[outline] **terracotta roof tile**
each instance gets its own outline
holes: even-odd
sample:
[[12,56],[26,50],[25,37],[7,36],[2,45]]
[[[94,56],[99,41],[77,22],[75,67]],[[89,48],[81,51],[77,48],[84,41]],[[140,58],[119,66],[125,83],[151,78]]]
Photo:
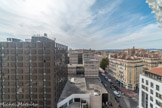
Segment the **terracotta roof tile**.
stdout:
[[158,75],[162,76],[162,67],[157,67],[150,70],[148,70],[146,71],[157,75]]

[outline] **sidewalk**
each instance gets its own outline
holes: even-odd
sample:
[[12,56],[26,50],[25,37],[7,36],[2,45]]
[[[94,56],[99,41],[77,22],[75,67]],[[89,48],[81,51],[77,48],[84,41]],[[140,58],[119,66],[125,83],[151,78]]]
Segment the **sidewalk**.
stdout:
[[114,78],[107,73],[105,74],[111,79],[113,84],[119,88],[122,92],[123,93],[125,93],[123,94],[130,98],[133,98],[136,102],[138,99],[138,94],[132,91],[126,89],[122,87],[119,87],[121,86],[117,84]]

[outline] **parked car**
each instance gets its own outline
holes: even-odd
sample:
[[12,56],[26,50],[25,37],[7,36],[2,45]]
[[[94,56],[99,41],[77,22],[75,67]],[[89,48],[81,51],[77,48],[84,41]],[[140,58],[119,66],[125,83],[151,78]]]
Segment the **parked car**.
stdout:
[[108,102],[109,107],[110,106],[114,106],[112,104],[112,102]]
[[109,82],[111,82],[111,79],[108,79]]
[[110,86],[110,89],[114,90],[116,89],[112,86]]
[[118,91],[120,91],[120,89],[116,86],[113,87]]
[[105,74],[105,79],[109,79],[108,78]]
[[115,96],[115,100],[119,103],[119,99],[116,97]]
[[114,95],[118,97],[119,99],[121,96],[117,91],[113,91]]
[[115,85],[111,82],[110,83],[111,85]]
[[106,76],[104,75],[106,74],[102,73],[103,76]]
[[104,84],[105,87],[108,87],[106,86],[108,85]]

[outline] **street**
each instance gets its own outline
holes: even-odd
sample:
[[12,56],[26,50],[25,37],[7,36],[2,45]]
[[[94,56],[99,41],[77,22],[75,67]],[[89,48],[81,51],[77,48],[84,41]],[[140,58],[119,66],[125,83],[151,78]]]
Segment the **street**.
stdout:
[[[128,97],[121,93],[121,97],[119,99],[118,97],[119,103],[115,100],[115,95],[113,93],[114,89],[113,91],[112,87],[110,87],[111,85],[109,81],[105,78],[105,76],[100,73],[99,72],[99,76],[100,78],[102,83],[105,87],[108,92],[109,94],[110,92],[110,100],[108,101],[112,102],[113,106],[111,107],[107,107],[110,108],[120,108],[119,106],[120,104],[121,108],[135,108],[136,108],[138,104],[136,101],[131,98]],[[110,77],[109,75],[108,78]]]

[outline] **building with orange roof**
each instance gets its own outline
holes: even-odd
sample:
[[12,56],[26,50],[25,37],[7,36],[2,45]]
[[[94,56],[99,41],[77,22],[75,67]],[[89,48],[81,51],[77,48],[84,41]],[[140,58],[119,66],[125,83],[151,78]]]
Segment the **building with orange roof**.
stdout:
[[158,67],[148,70],[147,70],[142,74],[140,75],[139,92],[139,108],[162,108],[162,67]]
[[139,74],[145,72],[143,71],[148,70],[157,67],[161,64],[162,64],[162,57],[161,57],[157,54],[153,53],[143,49],[137,49],[134,47],[130,49],[126,49],[116,53],[112,55],[111,56],[109,59],[109,70],[111,70],[110,73],[117,81],[117,82],[121,83],[122,86],[130,90],[134,90],[138,89],[139,79]]

